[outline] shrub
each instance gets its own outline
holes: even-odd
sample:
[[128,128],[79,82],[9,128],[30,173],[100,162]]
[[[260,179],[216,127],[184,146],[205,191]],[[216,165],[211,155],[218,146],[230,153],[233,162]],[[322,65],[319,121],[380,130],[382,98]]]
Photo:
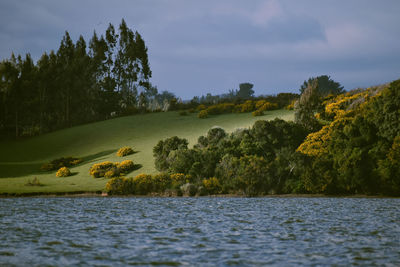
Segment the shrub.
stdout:
[[117,156],[122,157],[129,155],[134,153],[133,149],[130,147],[126,146],[121,148],[120,148],[117,153]]
[[118,168],[118,164],[108,161],[104,162],[95,164],[90,168],[89,173],[95,178],[104,177],[106,172],[107,172],[115,168]]
[[255,104],[255,108],[258,109],[259,109],[268,101],[264,100],[258,100]]
[[208,117],[208,111],[206,110],[201,110],[198,115],[198,119],[199,118],[203,119]]
[[205,179],[202,182],[202,183],[204,187],[209,194],[216,194],[220,193],[222,188],[220,183],[218,179],[215,177],[211,177],[213,178]]
[[151,175],[145,174],[138,174],[133,180],[135,194],[144,195],[145,195],[153,191],[153,180]]
[[180,191],[182,192],[182,195],[187,196],[195,196],[197,192],[197,188],[194,184],[188,183],[185,184],[180,187]]
[[71,174],[70,170],[66,167],[62,167],[57,171],[56,176],[59,177],[67,177],[71,175]]
[[191,177],[190,175],[186,175],[182,173],[174,173],[170,175],[171,183],[172,188],[179,189],[180,189],[180,186],[186,183],[189,183],[191,179]]
[[43,185],[39,180],[37,177],[34,177],[31,182],[30,178],[25,185],[26,186],[43,186]]
[[62,167],[69,167],[74,166],[82,162],[82,159],[71,157],[63,157],[52,160],[48,163],[46,163],[41,166],[41,170],[44,171],[48,171],[57,170]]
[[197,111],[193,108],[191,108],[187,111],[190,113],[194,113]]
[[183,111],[179,111],[179,115],[181,116],[185,116],[188,115],[187,111],[181,110]]
[[118,168],[113,168],[105,172],[104,177],[107,178],[119,177],[120,173]]
[[296,100],[292,100],[291,103],[286,106],[285,109],[290,110],[294,110],[294,107]]
[[119,165],[118,163],[118,168],[121,173],[128,173],[133,170],[135,165],[134,164],[132,160],[124,160],[126,161],[122,161]]
[[131,194],[135,193],[134,192],[134,189],[132,179],[133,178],[116,177],[108,181],[106,185],[106,191],[111,195]]
[[254,105],[253,101],[249,100],[245,101],[245,103],[241,104],[241,108],[240,112],[243,113],[250,112],[254,110]]
[[275,103],[265,102],[262,107],[259,108],[260,110],[265,111],[270,110],[274,110],[278,108],[278,104]]
[[153,191],[156,192],[164,192],[171,184],[171,176],[166,173],[160,173],[153,176]]
[[259,109],[253,112],[252,113],[253,116],[260,116],[264,115],[263,111]]
[[171,181],[174,182],[180,182],[185,183],[187,179],[188,178],[184,175],[186,174],[180,173],[174,173],[170,175]]
[[205,110],[207,107],[203,104],[199,104],[201,105],[197,106],[197,110],[200,111]]
[[168,170],[169,166],[168,160],[167,160],[170,153],[175,150],[182,149],[187,149],[188,141],[185,139],[180,138],[176,136],[174,136],[164,140],[160,140],[157,144],[153,149],[153,155],[155,158],[155,165],[156,169],[160,171],[164,171]]

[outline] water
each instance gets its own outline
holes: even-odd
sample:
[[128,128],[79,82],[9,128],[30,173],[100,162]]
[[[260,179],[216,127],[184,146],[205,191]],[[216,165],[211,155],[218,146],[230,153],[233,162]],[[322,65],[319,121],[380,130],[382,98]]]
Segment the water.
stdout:
[[0,265],[16,266],[66,266],[70,265],[111,266],[142,265],[194,265],[198,266],[261,265],[291,266],[296,265],[400,265],[400,199],[322,198],[14,198],[0,200]]

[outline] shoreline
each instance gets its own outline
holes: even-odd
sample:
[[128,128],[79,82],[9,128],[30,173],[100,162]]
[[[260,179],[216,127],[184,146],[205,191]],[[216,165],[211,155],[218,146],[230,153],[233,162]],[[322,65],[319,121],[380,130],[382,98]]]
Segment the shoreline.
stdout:
[[[75,198],[79,197],[83,198],[104,197],[114,197],[137,198],[187,198],[190,196],[174,196],[162,194],[136,195],[108,195],[107,193],[100,191],[86,192],[88,191],[74,191],[70,192],[39,192],[17,193],[0,193],[0,199],[3,198],[51,198],[68,197]],[[264,198],[381,198],[400,198],[395,196],[375,195],[364,195],[360,194],[350,195],[335,195],[313,194],[276,194],[266,195],[254,197],[248,197],[244,195],[240,194],[216,194],[218,195],[195,196],[190,197],[197,198]]]

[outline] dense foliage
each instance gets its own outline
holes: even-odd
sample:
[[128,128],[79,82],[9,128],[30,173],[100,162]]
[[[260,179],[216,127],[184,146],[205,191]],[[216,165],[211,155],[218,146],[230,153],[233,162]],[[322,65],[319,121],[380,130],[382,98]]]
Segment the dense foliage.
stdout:
[[304,157],[302,161],[304,169],[301,176],[307,191],[316,193],[351,194],[355,193],[400,195],[400,181],[398,159],[398,142],[400,134],[400,79],[387,86],[376,87],[363,90],[357,90],[325,99],[322,111],[315,115],[326,123],[320,130],[310,134],[298,150]]
[[[123,19],[117,31],[111,23],[108,27],[104,36],[94,33],[88,44],[81,35],[75,44],[67,31],[57,51],[43,54],[36,64],[28,53],[25,57],[12,55],[11,58],[0,62],[0,134],[13,134],[17,136],[31,136],[37,134],[92,121],[105,119],[117,114],[127,114],[144,110],[156,101],[156,95],[160,103],[167,96],[157,95],[157,90],[150,84],[149,80],[152,74],[149,65],[146,45],[140,34],[129,29]],[[162,109],[163,102],[159,104],[156,108]]]
[[[170,189],[188,195],[199,194],[241,193],[248,196],[282,193],[362,194],[400,195],[400,79],[387,85],[365,89],[358,89],[346,93],[325,95],[318,93],[317,83],[312,83],[304,90],[299,102],[305,102],[297,106],[297,112],[305,108],[308,118],[299,123],[289,122],[278,119],[271,121],[258,121],[249,129],[240,129],[228,135],[222,128],[214,127],[204,136],[200,136],[193,148],[188,148],[188,141],[175,136],[160,141],[153,150],[157,169],[163,172],[157,176],[144,175],[130,180],[115,180],[117,184],[133,184],[129,193],[133,194],[138,193],[165,192]],[[110,181],[111,193],[114,183]],[[161,182],[154,177],[162,177]]]

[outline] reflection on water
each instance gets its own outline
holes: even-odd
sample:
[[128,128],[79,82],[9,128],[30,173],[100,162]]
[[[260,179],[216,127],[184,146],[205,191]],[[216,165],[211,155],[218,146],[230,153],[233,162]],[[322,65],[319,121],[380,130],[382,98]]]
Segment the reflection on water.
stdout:
[[16,198],[12,199],[0,199],[0,265],[41,265],[97,265],[108,266],[145,265],[297,265],[347,265],[351,264],[366,265],[400,265],[400,199],[320,198]]

